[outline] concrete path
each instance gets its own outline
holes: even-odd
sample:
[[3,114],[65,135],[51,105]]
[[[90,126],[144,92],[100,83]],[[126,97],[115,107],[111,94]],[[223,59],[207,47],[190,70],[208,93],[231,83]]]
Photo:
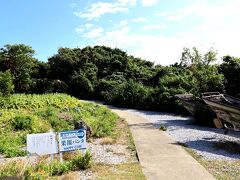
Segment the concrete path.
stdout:
[[120,116],[120,117],[125,118],[129,125],[132,133],[141,166],[146,177],[150,180],[212,180],[215,178],[202,166],[180,146],[174,141],[164,132],[157,129],[146,119],[129,112],[122,110],[112,108],[112,110]]

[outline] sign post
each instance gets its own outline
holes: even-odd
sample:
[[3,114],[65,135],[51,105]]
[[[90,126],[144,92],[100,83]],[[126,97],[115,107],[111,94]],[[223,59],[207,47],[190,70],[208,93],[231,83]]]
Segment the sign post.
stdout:
[[53,154],[60,153],[60,159],[61,163],[63,160],[62,156],[62,152],[65,152],[72,151],[80,149],[81,150],[85,150],[86,148],[86,130],[84,129],[78,129],[80,130],[75,130],[59,132],[58,135],[58,142],[56,139],[56,133],[52,132],[46,133],[32,134],[28,134],[27,137],[27,151],[31,154],[43,155],[47,155],[50,154],[51,156],[51,161],[53,158]]
[[48,133],[30,134],[27,135],[27,151],[32,154],[43,155],[54,154],[58,153],[58,148],[56,139],[56,135],[54,132],[50,132]]
[[76,149],[85,150],[86,148],[86,130],[84,129],[81,129],[77,130],[67,131],[59,132],[58,136],[59,140],[59,152],[64,152],[78,150]]

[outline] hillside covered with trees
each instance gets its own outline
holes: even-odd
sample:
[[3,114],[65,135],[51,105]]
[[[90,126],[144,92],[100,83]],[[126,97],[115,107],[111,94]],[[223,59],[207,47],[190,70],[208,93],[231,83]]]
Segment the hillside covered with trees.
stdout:
[[223,61],[221,65],[215,64],[216,58],[216,51],[211,49],[203,55],[195,48],[184,48],[182,53],[181,62],[168,66],[155,65],[154,63],[138,58],[129,55],[125,52],[117,48],[113,49],[105,46],[86,47],[82,49],[78,48],[59,48],[58,52],[45,62],[41,62],[34,58],[35,51],[29,46],[22,44],[16,44],[12,45],[6,45],[0,49],[0,92],[1,96],[7,96],[13,92],[18,93],[35,94],[52,93],[56,92],[69,94],[78,98],[102,100],[108,103],[119,106],[126,107],[155,110],[181,112],[183,109],[174,95],[181,93],[192,93],[198,97],[202,92],[215,91],[223,92],[224,90],[229,94],[240,98],[240,89],[238,81],[240,78],[240,59],[235,57],[227,56],[223,57]]

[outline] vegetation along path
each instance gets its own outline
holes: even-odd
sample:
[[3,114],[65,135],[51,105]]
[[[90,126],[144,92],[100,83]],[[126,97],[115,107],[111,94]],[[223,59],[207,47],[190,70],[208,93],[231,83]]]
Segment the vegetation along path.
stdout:
[[209,180],[215,178],[180,146],[175,142],[164,132],[154,127],[152,123],[149,123],[147,119],[121,109],[111,108],[116,113],[121,117],[126,119],[130,127],[137,150],[139,160],[143,169],[144,174],[146,175],[147,179],[163,179],[167,180],[174,179],[178,179],[185,180],[193,179],[195,180],[199,179]]

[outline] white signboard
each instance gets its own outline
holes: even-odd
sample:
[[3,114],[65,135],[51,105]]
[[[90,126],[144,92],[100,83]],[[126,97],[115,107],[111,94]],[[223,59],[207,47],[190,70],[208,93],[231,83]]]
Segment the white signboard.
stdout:
[[27,150],[29,153],[41,155],[53,154],[58,153],[57,143],[56,138],[56,134],[52,132],[48,133],[44,133],[34,134],[28,134],[27,137]]
[[66,131],[64,131],[59,133],[59,151],[62,152],[71,151],[79,149],[86,149],[86,130],[82,129],[78,129],[80,130]]

